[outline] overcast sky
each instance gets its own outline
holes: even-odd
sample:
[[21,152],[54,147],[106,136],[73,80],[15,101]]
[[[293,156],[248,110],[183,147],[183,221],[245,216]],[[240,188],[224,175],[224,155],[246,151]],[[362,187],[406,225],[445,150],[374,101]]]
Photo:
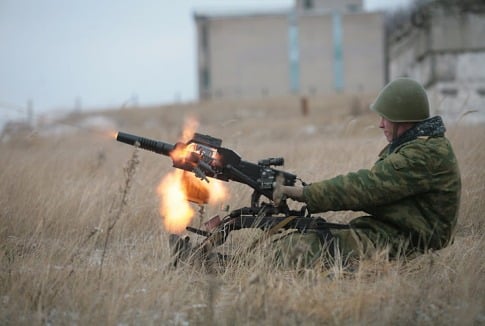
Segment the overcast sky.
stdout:
[[[26,106],[31,99],[36,114],[58,109],[71,110],[77,105],[83,109],[91,108],[120,107],[137,99],[139,105],[165,104],[177,101],[191,101],[197,99],[196,74],[195,26],[193,19],[193,10],[263,10],[271,8],[289,8],[293,0],[181,0],[177,1],[151,0],[0,0],[0,119],[11,118]],[[410,0],[364,0],[366,10],[388,9],[406,5]]]

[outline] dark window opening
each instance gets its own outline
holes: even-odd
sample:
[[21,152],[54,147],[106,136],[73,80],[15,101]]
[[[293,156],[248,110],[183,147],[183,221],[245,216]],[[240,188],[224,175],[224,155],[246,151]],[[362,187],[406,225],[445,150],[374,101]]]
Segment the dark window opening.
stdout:
[[203,68],[201,72],[201,80],[202,88],[206,90],[210,88],[210,74],[207,68]]
[[361,10],[359,5],[357,4],[351,4],[347,5],[347,7],[350,12],[357,12]]
[[455,97],[457,95],[458,91],[457,89],[453,88],[444,88],[441,90],[441,94],[447,96]]
[[314,4],[313,0],[304,0],[303,6],[305,10],[309,10],[314,8]]
[[208,27],[206,23],[203,23],[201,26],[201,46],[204,51],[207,50],[208,46]]

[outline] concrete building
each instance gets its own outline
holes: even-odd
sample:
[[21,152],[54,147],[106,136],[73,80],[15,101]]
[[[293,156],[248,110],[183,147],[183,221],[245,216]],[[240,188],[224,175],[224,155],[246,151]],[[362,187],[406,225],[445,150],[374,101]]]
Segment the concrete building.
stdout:
[[382,12],[363,12],[362,0],[297,0],[291,9],[275,12],[228,13],[220,14],[198,12],[194,14],[197,31],[199,99],[224,98],[255,98],[293,94],[319,95],[335,92],[377,92],[385,84],[384,18]]
[[459,8],[446,8],[435,6],[424,6],[415,10],[410,21],[394,31],[388,36],[389,74],[390,79],[402,76],[407,76],[418,80],[426,87],[430,100],[433,113],[443,115],[450,120],[456,121],[467,112],[478,111],[466,118],[475,121],[485,121],[485,10],[464,11]]

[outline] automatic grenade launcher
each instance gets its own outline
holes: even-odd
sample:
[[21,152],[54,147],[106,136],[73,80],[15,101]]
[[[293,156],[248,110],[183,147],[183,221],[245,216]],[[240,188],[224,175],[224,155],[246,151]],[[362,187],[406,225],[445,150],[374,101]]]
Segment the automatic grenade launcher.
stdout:
[[[222,140],[211,136],[195,133],[192,139],[185,143],[179,142],[171,144],[142,137],[122,132],[119,132],[116,139],[121,142],[163,155],[171,157],[173,163],[173,167],[192,172],[199,178],[208,182],[210,178],[226,181],[232,180],[250,186],[253,190],[250,207],[244,207],[231,211],[228,215],[221,219],[217,216],[207,223],[211,227],[207,231],[188,226],[186,230],[206,237],[196,250],[206,255],[212,247],[223,244],[231,231],[246,228],[259,228],[273,233],[281,229],[296,229],[300,232],[304,233],[311,230],[317,232],[323,236],[327,236],[330,228],[347,229],[348,225],[329,223],[321,218],[311,216],[307,211],[305,206],[298,211],[290,210],[284,199],[277,208],[272,203],[260,202],[261,195],[272,200],[273,189],[277,176],[282,181],[283,185],[294,186],[297,179],[304,185],[303,181],[293,174],[273,168],[273,166],[281,166],[285,163],[282,157],[264,159],[254,163],[242,160],[236,152],[230,149],[221,147]],[[175,235],[170,235],[176,237],[175,247],[183,247],[185,240]],[[216,222],[212,221],[217,218]]]
[[[251,208],[259,208],[259,200],[262,195],[272,200],[273,186],[277,176],[283,176],[283,185],[294,186],[297,179],[296,175],[283,171],[272,168],[272,166],[281,166],[285,163],[282,157],[262,159],[256,164],[242,160],[240,156],[232,150],[227,148],[221,147],[222,140],[211,136],[195,133],[192,139],[186,143],[177,142],[176,144],[171,144],[133,135],[127,133],[119,132],[116,139],[121,142],[160,154],[172,157],[173,167],[192,172],[200,179],[209,182],[209,178],[213,178],[224,181],[230,180],[245,184],[249,186],[254,190],[251,201]],[[176,153],[183,153],[182,155]]]

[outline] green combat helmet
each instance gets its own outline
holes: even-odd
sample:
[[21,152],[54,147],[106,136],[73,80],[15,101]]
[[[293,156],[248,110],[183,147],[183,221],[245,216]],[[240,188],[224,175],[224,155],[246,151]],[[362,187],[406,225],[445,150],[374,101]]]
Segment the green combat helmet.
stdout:
[[408,78],[398,78],[389,83],[382,89],[374,103],[369,107],[374,111],[386,119],[392,122],[417,122],[429,118],[429,105],[427,96],[425,90],[419,83],[412,79]]

